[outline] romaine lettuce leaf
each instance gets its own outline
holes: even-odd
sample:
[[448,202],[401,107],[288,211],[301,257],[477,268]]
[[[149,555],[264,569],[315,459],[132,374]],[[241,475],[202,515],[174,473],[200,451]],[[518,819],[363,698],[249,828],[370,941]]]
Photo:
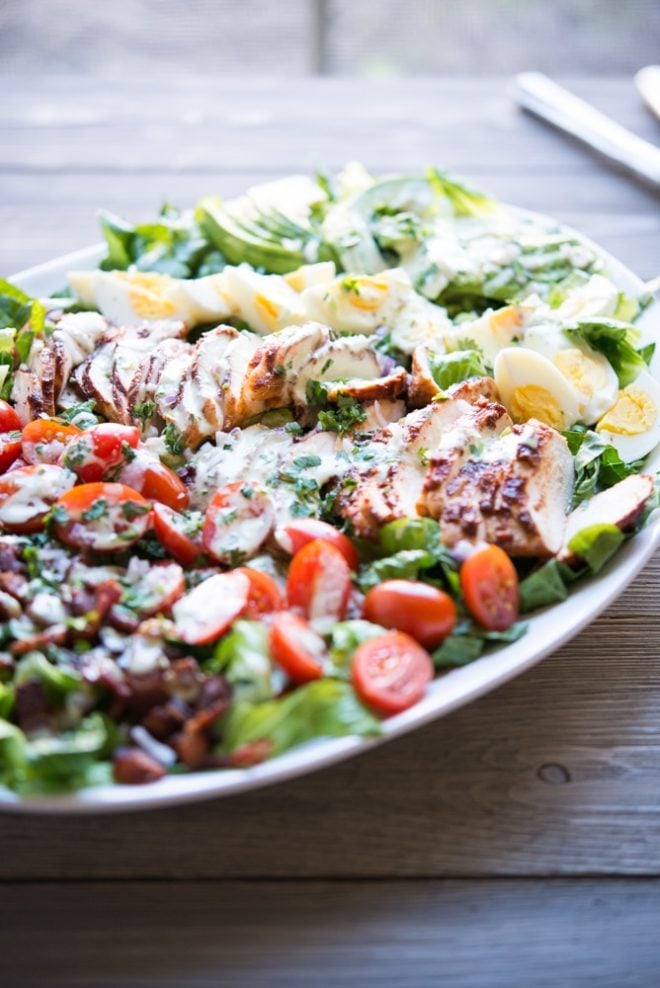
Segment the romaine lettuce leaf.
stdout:
[[258,702],[272,698],[278,688],[283,687],[283,676],[277,676],[272,663],[268,645],[268,630],[264,624],[256,621],[238,620],[234,624],[230,633],[224,636],[215,649],[214,655],[206,667],[211,670],[223,673],[232,686],[234,700],[241,701]]
[[579,321],[573,325],[564,327],[563,333],[573,341],[582,342],[604,355],[612,366],[619,380],[620,387],[624,388],[632,382],[646,366],[647,361],[654,351],[645,348],[645,354],[634,347],[639,332],[631,324],[612,319],[603,319]]
[[269,755],[276,755],[296,745],[317,737],[337,737],[354,734],[365,736],[379,735],[380,722],[362,705],[350,684],[326,677],[304,685],[282,697],[256,704],[240,702],[222,717],[219,726],[223,737],[218,751],[223,754],[231,754],[244,746],[256,741],[269,743]]
[[555,559],[551,559],[520,582],[519,590],[520,596],[520,613],[525,613],[547,605],[565,600],[568,594],[559,563]]
[[595,494],[612,486],[629,475],[640,472],[642,465],[641,460],[624,464],[615,448],[603,440],[597,433],[582,426],[577,425],[563,433],[574,457],[575,479],[571,505],[571,510],[583,501],[591,497]]
[[615,524],[601,523],[585,527],[574,536],[567,545],[569,549],[585,561],[593,573],[598,573],[619,548],[625,539],[625,535]]
[[433,377],[438,386],[443,390],[472,376],[480,376],[486,374],[486,369],[484,365],[481,352],[476,349],[467,349],[430,357],[430,365]]

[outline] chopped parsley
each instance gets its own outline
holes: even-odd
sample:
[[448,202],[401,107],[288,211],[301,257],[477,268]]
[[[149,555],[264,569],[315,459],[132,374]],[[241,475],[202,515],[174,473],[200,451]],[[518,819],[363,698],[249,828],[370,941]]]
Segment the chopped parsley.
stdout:
[[178,456],[182,454],[185,448],[185,438],[177,431],[172,423],[168,423],[163,432],[163,437],[167,450],[174,456]]
[[106,516],[108,513],[108,501],[104,498],[97,498],[91,505],[90,507],[83,512],[81,517],[85,521],[94,521]]
[[149,512],[151,510],[151,506],[147,503],[142,504],[131,500],[123,502],[121,506],[121,511],[125,518],[130,521]]
[[154,416],[155,410],[155,404],[153,400],[148,399],[134,406],[133,411],[133,416],[143,423],[145,423]]

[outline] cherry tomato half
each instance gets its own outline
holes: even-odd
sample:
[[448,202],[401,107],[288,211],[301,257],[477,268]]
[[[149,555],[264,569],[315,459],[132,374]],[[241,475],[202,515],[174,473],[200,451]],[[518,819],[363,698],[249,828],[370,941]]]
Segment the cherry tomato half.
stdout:
[[95,482],[74,487],[58,499],[53,511],[56,535],[64,543],[78,549],[99,552],[115,552],[124,550],[144,536],[151,523],[151,505],[137,492],[122,484]]
[[276,531],[275,538],[279,545],[289,554],[294,555],[305,545],[309,542],[317,539],[331,544],[341,552],[352,571],[356,571],[359,565],[359,560],[357,552],[350,540],[346,535],[320,519],[308,518],[293,519]]
[[0,434],[0,473],[4,473],[21,455],[22,449],[21,435],[20,431],[13,431]]
[[433,665],[429,654],[411,637],[401,631],[393,631],[363,642],[357,649],[352,661],[352,680],[357,693],[373,709],[386,715],[398,713],[410,707],[420,700],[433,676]]
[[186,643],[192,645],[207,644],[219,638],[244,611],[247,604],[249,592],[249,580],[243,573],[234,571],[213,575],[199,584],[191,591],[174,603],[172,610],[177,635]]
[[21,534],[39,531],[43,526],[44,518],[58,498],[71,488],[75,481],[75,476],[67,470],[53,464],[37,464],[11,470],[0,478],[0,528],[13,533]]
[[73,425],[62,423],[53,419],[37,419],[26,424],[22,431],[22,456],[25,461],[32,464],[43,463],[58,463],[66,447],[71,440],[82,434],[80,429]]
[[263,615],[272,613],[281,610],[284,604],[283,598],[275,579],[265,572],[249,567],[240,567],[234,571],[244,574],[250,582],[248,601],[245,616],[250,619],[257,619]]
[[519,593],[517,572],[509,556],[498,546],[492,545],[476,551],[462,564],[460,572],[460,581],[466,604],[473,617],[484,627],[490,630],[504,631],[517,620],[519,612]]
[[367,620],[388,628],[394,628],[409,634],[427,648],[436,648],[452,631],[456,622],[456,608],[453,600],[448,594],[425,583],[408,580],[388,580],[368,591],[364,604],[364,615]]
[[19,431],[22,429],[22,423],[15,409],[5,400],[0,400],[0,433]]
[[99,482],[107,478],[120,467],[134,458],[140,435],[139,430],[135,427],[112,423],[102,423],[87,429],[67,444],[60,461],[62,465],[74,471],[83,483]]
[[300,684],[321,678],[323,674],[322,661],[326,653],[325,641],[311,626],[307,621],[287,611],[283,611],[275,616],[270,629],[269,638],[269,647],[274,659],[295,683]]
[[200,513],[192,513],[184,515],[161,503],[154,503],[153,508],[153,525],[155,534],[165,549],[180,563],[185,566],[191,566],[204,552],[201,536],[202,517]]
[[299,608],[309,620],[325,619],[342,620],[345,616],[351,589],[350,567],[339,549],[325,541],[316,539],[303,546],[294,556],[290,566],[287,581],[287,598],[290,606]]
[[139,448],[135,454],[134,458],[121,469],[118,479],[139,492],[148,500],[160,502],[177,511],[183,511],[188,507],[189,501],[188,489],[176,473],[163,463],[153,454]]
[[206,550],[212,558],[226,565],[235,564],[237,560],[255,555],[270,533],[274,523],[274,509],[266,492],[240,482],[234,482],[219,489],[208,506],[203,527],[202,540]]

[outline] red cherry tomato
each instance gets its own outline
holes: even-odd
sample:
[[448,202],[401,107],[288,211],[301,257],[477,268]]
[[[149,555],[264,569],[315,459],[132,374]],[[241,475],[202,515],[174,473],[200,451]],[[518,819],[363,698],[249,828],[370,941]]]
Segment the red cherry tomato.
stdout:
[[0,478],[0,528],[13,533],[21,534],[39,531],[43,526],[44,518],[58,498],[71,488],[75,480],[74,475],[58,466],[50,464],[38,464],[11,470]]
[[244,574],[250,582],[248,601],[245,616],[250,619],[257,619],[263,615],[272,613],[281,610],[284,605],[283,597],[275,580],[268,574],[256,569],[248,567],[240,567],[234,571]]
[[77,549],[99,552],[115,552],[124,550],[144,536],[151,523],[151,505],[137,492],[121,484],[97,482],[74,487],[59,498],[53,511],[56,535],[60,540]]
[[143,494],[146,499],[164,504],[177,511],[183,511],[188,507],[189,501],[188,489],[176,473],[164,464],[154,455],[142,449],[138,449],[133,459],[121,469],[118,479],[129,486]]
[[132,594],[130,587],[126,593],[126,602],[129,607],[136,611],[142,619],[158,613],[168,613],[172,606],[185,592],[185,582],[183,570],[179,564],[172,562],[165,561],[151,564],[146,572],[139,577]]
[[411,637],[401,631],[393,631],[386,634],[370,639],[358,646],[352,662],[352,680],[357,693],[373,709],[386,715],[398,713],[410,707],[420,700],[433,676],[433,665],[429,654]]
[[322,619],[341,620],[345,617],[351,590],[350,568],[342,553],[334,546],[322,540],[317,539],[307,543],[294,556],[289,569],[287,584],[287,598],[290,606],[299,608],[309,620]]
[[456,607],[451,597],[442,591],[422,582],[405,580],[388,580],[368,591],[364,603],[364,615],[367,620],[388,628],[394,628],[409,634],[427,648],[436,648],[452,631],[456,622]]
[[519,610],[519,592],[517,572],[509,556],[498,546],[492,545],[476,551],[462,564],[460,572],[460,581],[466,604],[473,617],[484,627],[489,630],[504,631],[517,621]]
[[213,575],[205,580],[184,596],[174,603],[172,610],[177,634],[182,641],[190,645],[198,645],[207,644],[219,638],[244,611],[247,605],[250,586],[248,578],[238,571]]
[[178,513],[171,508],[161,503],[154,503],[153,508],[153,525],[155,534],[165,549],[180,563],[185,566],[191,566],[204,552],[201,537],[202,516],[199,512],[188,515]]
[[207,509],[202,534],[202,540],[206,550],[212,558],[226,565],[231,565],[244,558],[248,558],[256,553],[269,535],[274,523],[274,510],[267,493],[239,481],[227,485],[216,492]]
[[22,431],[22,456],[25,461],[32,464],[43,463],[59,463],[62,455],[69,442],[83,433],[74,425],[62,423],[53,419],[37,419],[25,425]]
[[307,621],[287,611],[283,611],[275,616],[270,629],[269,638],[269,647],[274,659],[295,683],[300,684],[321,678],[323,674],[322,661],[326,654],[326,648],[324,640],[311,626]]
[[17,461],[21,454],[22,450],[21,434],[19,430],[0,434],[0,474],[3,473]]
[[85,430],[77,437],[68,443],[61,457],[61,464],[75,472],[83,483],[99,482],[107,478],[120,467],[133,458],[140,438],[140,431],[135,427],[112,423],[102,423]]
[[0,400],[0,433],[19,431],[22,429],[22,423],[15,409],[5,400]]
[[346,535],[322,520],[311,518],[293,519],[276,531],[275,537],[279,545],[289,554],[294,555],[305,545],[309,542],[317,539],[331,544],[342,553],[351,570],[356,571],[359,565],[359,560],[357,552],[350,540]]

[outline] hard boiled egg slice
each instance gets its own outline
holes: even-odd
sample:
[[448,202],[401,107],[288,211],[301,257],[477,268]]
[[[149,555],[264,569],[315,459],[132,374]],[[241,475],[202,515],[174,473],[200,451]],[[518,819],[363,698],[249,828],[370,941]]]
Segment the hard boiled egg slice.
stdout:
[[487,365],[493,366],[500,351],[521,339],[524,333],[523,322],[523,314],[520,308],[514,304],[495,310],[489,310],[472,323],[462,323],[455,327],[455,335],[458,341],[463,341],[460,346],[454,346],[455,350],[471,348],[474,343],[481,351]]
[[534,351],[518,347],[509,347],[500,351],[495,360],[494,377],[501,399],[515,421],[519,423],[534,418],[558,430],[566,429],[579,420],[579,396],[575,389],[548,358]]
[[191,326],[203,322],[226,319],[231,313],[231,307],[222,288],[223,273],[199,279],[177,279],[160,273],[109,271],[71,271],[68,276],[69,285],[78,298],[85,304],[96,308],[110,321],[119,325],[141,321],[152,321],[164,319],[181,319]]
[[615,401],[618,391],[618,382],[615,372],[604,355],[584,345],[576,345],[567,338],[559,326],[547,324],[530,327],[525,333],[524,346],[541,354],[551,360],[578,392],[580,419],[584,424],[591,425],[596,422]]
[[602,438],[615,447],[624,462],[635,461],[648,455],[660,441],[660,383],[647,371],[642,371],[635,381],[620,392],[615,402],[604,415],[596,426],[596,430]]
[[335,278],[336,274],[336,265],[331,261],[301,266],[302,267],[283,276],[285,281],[295,292],[301,292],[307,288],[314,286],[327,284]]
[[412,292],[410,298],[397,315],[390,327],[390,336],[393,346],[405,353],[411,354],[418,345],[423,345],[436,352],[443,352],[445,348],[445,336],[453,334],[454,328],[444,308],[431,302],[416,292]]
[[400,269],[390,269],[375,275],[342,275],[328,284],[316,286],[306,289],[301,296],[309,318],[323,323],[341,332],[372,334],[379,326],[391,326],[405,303],[414,293],[408,274]]
[[280,275],[266,275],[260,274],[247,264],[242,264],[237,267],[227,267],[222,271],[224,288],[236,314],[254,331],[263,335],[275,332],[287,326],[301,324],[307,320],[306,310],[301,296]]

